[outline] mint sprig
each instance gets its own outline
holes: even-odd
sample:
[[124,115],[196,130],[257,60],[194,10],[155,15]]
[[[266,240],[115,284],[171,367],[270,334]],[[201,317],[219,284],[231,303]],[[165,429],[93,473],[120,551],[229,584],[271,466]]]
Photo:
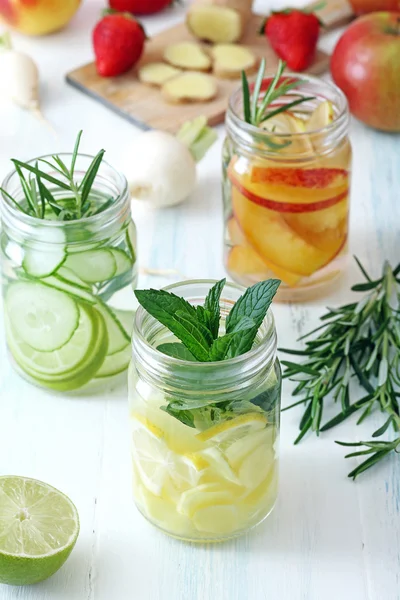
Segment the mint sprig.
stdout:
[[[139,302],[146,311],[171,331],[180,342],[162,343],[156,349],[169,356],[183,361],[218,362],[244,354],[252,349],[257,334],[280,284],[279,280],[272,279],[258,283],[247,289],[234,305],[225,321],[225,332],[220,332],[221,310],[221,296],[226,280],[222,279],[211,288],[203,305],[194,306],[182,298],[164,290],[136,290],[135,294]],[[218,402],[209,398],[199,397],[184,401],[172,398],[160,408],[189,427],[208,427],[224,419],[233,417],[250,410],[262,410],[271,392],[267,392],[266,399],[257,396],[254,403],[246,399]]]
[[[220,321],[220,301],[222,290],[227,280],[223,279],[215,284],[210,290],[206,298],[204,305],[195,307],[184,299],[165,290],[135,290],[135,296],[145,310],[171,331],[196,360],[202,362],[210,362],[223,360],[243,354],[251,349],[259,329],[280,284],[279,280],[272,279],[258,283],[247,289],[232,308],[226,320],[226,333],[219,337]],[[185,355],[177,342],[169,344],[163,344],[157,348],[164,353],[177,358]]]

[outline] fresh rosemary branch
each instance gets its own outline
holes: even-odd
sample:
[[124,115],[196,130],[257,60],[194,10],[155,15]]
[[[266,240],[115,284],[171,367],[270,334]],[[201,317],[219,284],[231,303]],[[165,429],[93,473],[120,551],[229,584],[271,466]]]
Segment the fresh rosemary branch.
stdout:
[[[104,203],[99,203],[99,199],[93,202],[90,195],[105,152],[105,150],[100,150],[93,160],[79,185],[75,179],[75,168],[78,155],[82,131],[79,131],[72,155],[71,164],[69,169],[60,156],[56,155],[52,156],[52,162],[42,158],[37,160],[34,166],[16,159],[11,159],[19,177],[24,196],[24,201],[17,200],[1,187],[0,190],[14,205],[17,209],[26,214],[41,219],[56,219],[60,221],[67,221],[80,219],[102,212],[109,207],[113,199],[104,199]],[[38,163],[44,163],[61,176],[60,178],[40,169]],[[60,190],[67,193],[60,197],[53,194]],[[45,185],[43,181],[52,184],[51,188]]]
[[243,70],[242,75],[243,109],[245,122],[258,127],[267,120],[281,113],[289,110],[306,101],[315,99],[312,97],[304,97],[299,94],[289,94],[298,96],[295,100],[274,108],[274,102],[280,98],[287,96],[290,92],[304,83],[303,80],[296,78],[284,78],[282,81],[282,76],[286,67],[286,63],[280,60],[277,71],[274,77],[270,82],[262,98],[259,97],[262,91],[266,68],[266,60],[262,58],[254,86],[253,94],[251,95],[250,88],[247,77]]
[[[362,411],[357,423],[361,423],[377,407],[385,416],[384,424],[372,434],[373,438],[381,437],[391,426],[396,433],[400,430],[400,264],[394,269],[385,261],[381,278],[373,281],[356,257],[357,263],[366,280],[351,289],[358,292],[369,292],[360,301],[329,310],[322,318],[323,325],[299,339],[307,339],[304,350],[281,349],[284,352],[304,358],[304,362],[281,361],[285,368],[283,376],[298,382],[293,394],[302,398],[284,410],[300,404],[306,404],[300,423],[300,432],[294,443],[299,442],[308,431],[320,432],[325,431],[339,424],[356,412]],[[349,477],[355,477],[394,451],[400,454],[400,435],[390,441],[371,441],[352,443],[336,442],[344,446],[355,446],[361,448],[345,457],[370,455],[366,460],[349,473]],[[333,401],[341,404],[341,410],[335,417],[321,426],[325,405]],[[350,386],[354,377],[366,393],[352,404]],[[319,332],[314,338],[308,339],[310,335]]]

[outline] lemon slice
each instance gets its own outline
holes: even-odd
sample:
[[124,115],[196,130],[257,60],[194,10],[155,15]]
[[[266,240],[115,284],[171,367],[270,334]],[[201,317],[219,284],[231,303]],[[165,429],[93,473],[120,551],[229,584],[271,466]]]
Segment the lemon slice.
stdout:
[[249,491],[253,491],[265,480],[274,464],[275,455],[272,447],[268,444],[263,444],[259,446],[243,460],[238,472],[241,484]]
[[334,109],[332,103],[326,100],[320,103],[312,113],[305,126],[307,132],[316,131],[325,127],[334,121],[335,114]]
[[132,438],[133,444],[132,453],[135,466],[143,485],[156,496],[161,496],[163,488],[168,484],[171,479],[178,491],[197,485],[202,472],[209,464],[200,457],[195,457],[191,454],[181,455],[173,452],[167,444],[165,431],[156,425],[145,416],[137,413],[132,413]]
[[177,508],[178,512],[191,518],[198,510],[212,506],[223,505],[230,505],[234,504],[234,498],[230,492],[226,490],[218,483],[207,483],[195,487],[183,493],[178,503]]
[[170,472],[174,467],[174,460],[172,454],[163,440],[163,435],[162,431],[140,415],[136,415],[133,420],[132,443],[132,457],[140,478],[144,486],[156,496],[161,496],[163,486],[168,477]]
[[265,428],[267,421],[266,417],[261,413],[247,413],[215,425],[200,433],[196,436],[199,441],[206,442],[211,441],[217,443],[227,445],[247,435],[250,435],[259,430]]
[[275,432],[273,427],[267,427],[250,435],[240,438],[234,442],[225,450],[225,454],[231,466],[236,470],[239,468],[245,458],[254,451],[261,445],[269,445],[272,449],[275,439]]
[[225,479],[233,483],[240,485],[240,481],[228,462],[220,450],[216,447],[212,447],[205,450],[201,452],[202,457],[206,459],[212,468],[214,475],[216,479]]

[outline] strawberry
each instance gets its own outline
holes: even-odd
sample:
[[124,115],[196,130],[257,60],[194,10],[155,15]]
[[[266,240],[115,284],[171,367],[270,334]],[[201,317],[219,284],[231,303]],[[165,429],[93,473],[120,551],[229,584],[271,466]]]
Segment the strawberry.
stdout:
[[315,14],[309,13],[294,9],[288,9],[281,12],[274,12],[266,20],[264,28],[264,32],[270,42],[272,47],[278,56],[286,62],[289,68],[295,71],[302,71],[311,65],[314,59],[316,51],[316,47],[319,36],[320,22]]
[[96,67],[99,74],[104,77],[110,77],[119,75],[127,71],[136,64],[142,54],[146,37],[142,27],[130,14],[124,13],[115,13],[111,14],[106,14],[97,24],[93,32],[93,43],[96,60]]
[[175,0],[109,0],[109,4],[112,9],[119,11],[128,12],[137,15],[147,15],[159,12],[171,4]]

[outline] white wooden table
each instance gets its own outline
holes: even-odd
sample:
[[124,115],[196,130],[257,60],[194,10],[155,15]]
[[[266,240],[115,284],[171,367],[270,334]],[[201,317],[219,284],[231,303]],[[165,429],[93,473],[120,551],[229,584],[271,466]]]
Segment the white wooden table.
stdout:
[[[281,454],[282,459],[280,497],[275,511],[266,523],[247,536],[227,544],[208,547],[192,546],[167,538],[149,525],[134,508],[131,496],[127,395],[125,387],[105,396],[69,398],[51,395],[26,383],[12,371],[5,355],[3,327],[0,323],[0,473],[25,475],[47,481],[67,493],[78,507],[82,529],[76,548],[61,572],[42,584],[22,589],[0,586],[0,600],[400,600],[400,459],[392,458],[361,477],[355,484],[345,477],[355,463],[343,460],[344,451],[332,441],[368,439],[379,419],[374,417],[360,428],[352,421],[318,439],[309,437],[297,447],[292,446],[301,413],[297,409],[283,414]],[[91,59],[90,34],[103,2],[87,0],[71,27],[60,34],[41,39],[25,39],[15,36],[15,44],[37,58],[43,77],[43,110],[57,131],[58,139],[30,115],[1,105],[0,148],[0,177],[10,169],[9,157],[28,158],[45,153],[70,150],[78,129],[84,128],[83,149],[92,153],[105,146],[108,160],[118,168],[123,158],[125,145],[136,132],[133,126],[63,83],[64,72]],[[220,151],[224,131],[220,127],[220,139],[201,164],[199,186],[186,205],[161,212],[149,212],[135,205],[135,218],[139,232],[140,264],[144,267],[177,270],[187,276],[221,278],[224,274],[221,258],[222,216],[220,189]],[[352,193],[351,248],[376,275],[384,259],[400,261],[400,137],[376,133],[354,122],[350,131],[355,154]],[[346,280],[335,295],[312,304],[274,307],[281,346],[293,345],[298,335],[312,327],[325,306],[350,299],[349,285],[357,279],[355,267],[350,267]],[[182,7],[145,21],[150,35],[182,18]],[[164,278],[142,277],[139,285],[159,287],[171,281]],[[283,404],[290,403],[290,386],[285,386]],[[332,47],[333,40],[325,39],[325,47]]]

